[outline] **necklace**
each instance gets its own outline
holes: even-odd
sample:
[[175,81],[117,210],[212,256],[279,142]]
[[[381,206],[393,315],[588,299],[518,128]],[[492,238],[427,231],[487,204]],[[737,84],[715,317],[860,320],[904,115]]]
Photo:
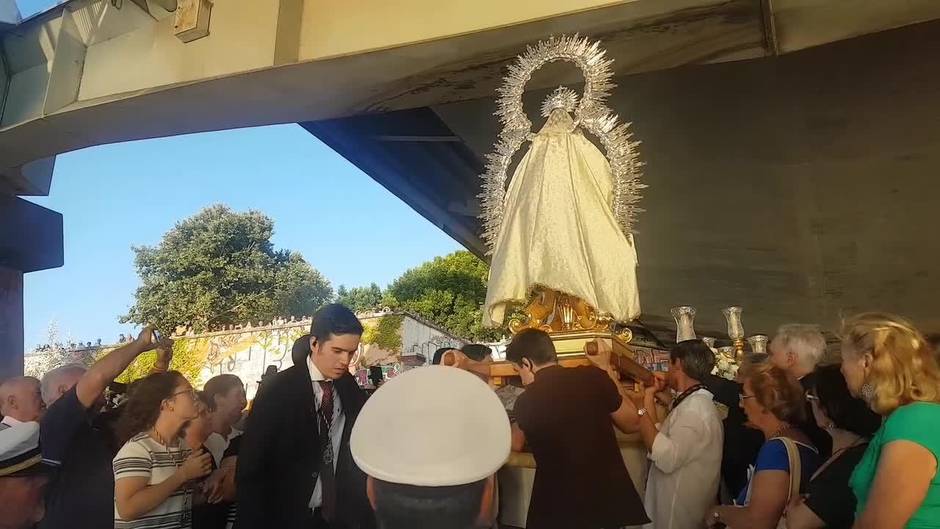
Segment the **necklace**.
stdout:
[[[175,467],[179,468],[182,463],[181,457],[182,453],[182,449],[174,450],[171,451],[169,442],[162,436],[154,425],[151,430],[151,436],[160,444],[164,447],[164,453],[169,454]],[[179,448],[178,441],[177,442],[177,448]]]
[[692,394],[705,386],[701,384],[696,384],[684,391],[675,398],[670,409],[676,409],[680,403]]
[[816,478],[819,475],[834,462],[845,452],[855,447],[863,445],[868,442],[869,439],[859,436],[849,445],[834,451],[830,457],[816,470],[811,478],[811,480]]
[[787,423],[783,423],[783,424],[767,438],[770,439],[783,436],[782,434],[792,429],[792,425]]
[[163,445],[165,449],[169,448],[168,442],[160,433],[154,425],[151,430],[153,436],[157,442]]
[[[164,447],[164,453],[169,456],[175,468],[179,469],[183,462],[184,456],[183,447],[180,446],[179,437],[177,437],[176,450],[170,450],[170,443],[160,434],[155,425],[151,428],[151,436],[160,444]],[[187,483],[183,485],[182,490],[186,493],[183,498],[184,507],[179,514],[179,518],[181,526],[186,526],[187,519],[191,519],[191,503],[192,499],[190,485]]]

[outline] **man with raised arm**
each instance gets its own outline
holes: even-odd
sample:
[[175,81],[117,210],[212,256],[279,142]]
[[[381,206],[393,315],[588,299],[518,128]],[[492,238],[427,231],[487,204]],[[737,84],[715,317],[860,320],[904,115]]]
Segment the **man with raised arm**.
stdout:
[[50,371],[42,378],[42,392],[47,408],[41,422],[42,457],[44,462],[55,469],[46,494],[46,516],[39,525],[39,529],[98,529],[114,526],[114,482],[112,464],[114,453],[112,432],[95,421],[104,403],[104,389],[142,353],[157,348],[159,352],[156,370],[168,368],[173,342],[165,339],[155,344],[153,328],[149,326],[144,328],[136,339],[110,352],[87,369],[80,365],[66,365]]

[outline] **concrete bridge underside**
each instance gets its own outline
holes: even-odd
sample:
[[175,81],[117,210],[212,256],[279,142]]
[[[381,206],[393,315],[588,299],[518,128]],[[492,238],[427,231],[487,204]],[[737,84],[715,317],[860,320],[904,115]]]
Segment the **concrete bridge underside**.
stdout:
[[[744,304],[749,331],[768,331],[780,321],[799,319],[834,324],[842,313],[867,308],[899,310],[927,326],[940,327],[934,306],[938,287],[929,265],[940,257],[940,241],[921,235],[919,227],[931,225],[931,199],[940,189],[932,177],[940,160],[940,76],[933,67],[940,43],[940,6],[932,0],[893,2],[845,0],[543,0],[539,2],[348,2],[336,0],[215,0],[207,37],[185,43],[174,35],[174,14],[164,9],[172,0],[72,0],[1,33],[0,192],[12,206],[0,210],[9,227],[27,217],[18,195],[48,194],[56,154],[99,144],[227,128],[299,122],[472,251],[480,253],[476,199],[480,161],[497,134],[492,95],[507,63],[529,43],[552,34],[575,32],[602,39],[616,63],[619,86],[611,106],[633,124],[642,146],[648,189],[639,237],[641,294],[648,327],[663,328],[671,304],[697,305],[702,328],[721,329],[719,306]],[[21,272],[61,265],[61,216],[40,208],[27,216],[37,238],[24,244],[18,230],[0,228],[0,307],[10,315],[0,323],[0,351],[22,351]],[[546,88],[579,81],[575,70],[553,67],[532,78],[529,107],[535,109]],[[0,372],[15,370],[18,360],[1,353]]]

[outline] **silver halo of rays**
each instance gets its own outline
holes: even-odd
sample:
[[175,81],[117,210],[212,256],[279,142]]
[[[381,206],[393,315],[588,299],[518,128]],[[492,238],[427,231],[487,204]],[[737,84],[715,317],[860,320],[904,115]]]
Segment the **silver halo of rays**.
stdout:
[[497,116],[503,125],[493,151],[486,155],[482,191],[478,196],[481,201],[482,238],[487,247],[487,255],[492,255],[496,247],[504,214],[506,189],[511,158],[524,142],[532,138],[532,124],[524,112],[522,98],[526,85],[535,71],[547,64],[562,61],[573,63],[580,69],[585,80],[584,92],[579,101],[576,92],[565,87],[558,87],[542,106],[542,114],[547,116],[553,108],[564,108],[569,111],[573,105],[575,123],[598,138],[606,153],[613,177],[613,196],[611,205],[617,222],[625,235],[631,236],[637,217],[644,210],[638,206],[644,187],[638,148],[640,142],[633,140],[629,122],[624,123],[606,106],[606,100],[614,86],[612,69],[613,59],[608,58],[599,41],[592,41],[577,34],[551,37],[527,48],[510,67],[502,85],[497,91]]

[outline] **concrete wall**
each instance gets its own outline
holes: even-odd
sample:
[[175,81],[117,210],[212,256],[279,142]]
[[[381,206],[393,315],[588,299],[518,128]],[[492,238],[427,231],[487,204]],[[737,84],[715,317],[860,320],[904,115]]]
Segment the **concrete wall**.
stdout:
[[[931,23],[770,59],[672,70],[619,78],[611,106],[632,125],[640,146],[647,185],[638,230],[639,276],[643,321],[667,323],[670,306],[689,304],[697,307],[696,329],[724,330],[721,306],[743,304],[746,331],[772,333],[778,324],[791,321],[820,322],[834,329],[843,315],[870,309],[897,311],[931,330],[940,330],[940,238],[934,235],[940,191],[940,70],[932,66],[940,54],[940,24]],[[480,121],[495,108],[492,99],[437,107],[444,121],[480,155],[489,149],[499,128],[494,119]],[[545,91],[529,95],[526,107],[534,117]]]

